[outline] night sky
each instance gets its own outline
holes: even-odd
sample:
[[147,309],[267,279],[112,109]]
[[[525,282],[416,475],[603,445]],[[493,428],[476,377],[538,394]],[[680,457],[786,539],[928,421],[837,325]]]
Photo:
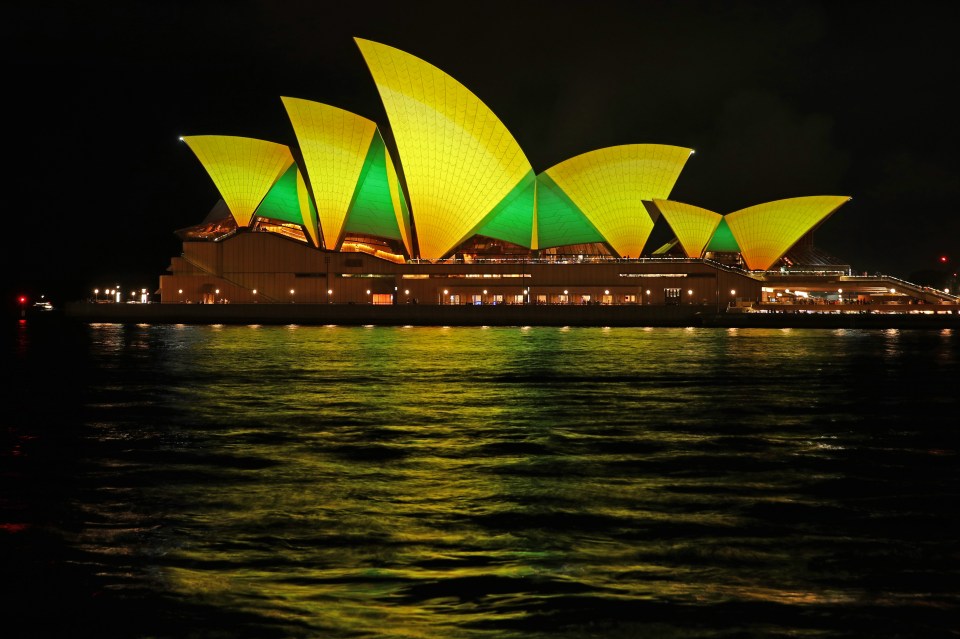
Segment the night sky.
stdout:
[[617,144],[660,143],[695,148],[670,198],[724,213],[772,200],[805,195],[848,195],[854,197],[816,232],[816,244],[860,270],[904,277],[938,267],[941,254],[960,262],[957,99],[948,97],[956,87],[960,44],[950,3],[898,2],[412,2],[159,2],[31,3],[4,9],[3,31],[7,166],[7,243],[12,249],[13,290],[69,300],[111,285],[154,288],[180,246],[173,231],[200,222],[220,196],[205,171],[178,135],[216,134],[253,137],[296,145],[280,96],[321,101],[368,117],[387,130],[389,121],[353,36],[389,44],[426,60],[453,76],[483,100],[513,133],[537,173],[582,152]]

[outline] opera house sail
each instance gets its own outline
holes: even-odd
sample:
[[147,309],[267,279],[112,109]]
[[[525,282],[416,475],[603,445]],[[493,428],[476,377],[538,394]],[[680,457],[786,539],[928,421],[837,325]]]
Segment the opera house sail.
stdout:
[[192,134],[181,138],[210,177],[219,199],[203,222],[177,231],[184,249],[160,280],[161,303],[256,303],[486,305],[584,304],[597,305],[685,305],[719,309],[742,301],[763,302],[800,294],[776,279],[803,272],[850,276],[850,266],[813,246],[813,233],[851,198],[841,195],[796,195],[723,213],[670,198],[694,150],[658,141],[632,142],[583,152],[549,167],[533,167],[506,124],[474,93],[432,63],[388,45],[359,38],[355,40],[388,117],[385,123],[304,97],[280,96],[278,117],[285,113],[290,133],[286,140],[270,141],[238,136]]

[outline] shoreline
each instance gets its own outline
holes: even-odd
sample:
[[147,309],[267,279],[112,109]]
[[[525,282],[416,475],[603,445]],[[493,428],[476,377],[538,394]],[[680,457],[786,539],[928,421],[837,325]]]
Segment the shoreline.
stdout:
[[777,328],[814,328],[935,329],[960,328],[960,314],[883,313],[827,313],[805,312],[767,313],[740,313],[718,312],[715,307],[695,305],[680,306],[526,305],[441,306],[433,305],[273,304],[102,304],[71,301],[62,311],[29,314],[30,319],[57,316],[86,323],[232,324],[301,325],[526,326]]

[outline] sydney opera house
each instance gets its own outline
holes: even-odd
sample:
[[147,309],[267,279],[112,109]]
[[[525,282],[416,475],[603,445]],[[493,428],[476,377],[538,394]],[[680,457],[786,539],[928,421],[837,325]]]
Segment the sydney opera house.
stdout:
[[[742,302],[775,304],[817,295],[836,303],[861,303],[906,294],[919,301],[926,293],[870,278],[857,279],[846,264],[814,247],[811,234],[851,198],[843,195],[812,195],[756,204],[725,213],[670,199],[671,192],[693,149],[659,144],[627,144],[586,152],[542,171],[532,166],[508,129],[480,99],[443,71],[412,55],[378,42],[356,39],[389,117],[390,149],[376,122],[333,106],[294,97],[281,98],[296,141],[296,146],[245,137],[194,135],[182,137],[222,196],[201,224],[177,231],[184,249],[160,280],[161,303],[252,303],[478,305],[697,305],[720,309]],[[655,228],[666,240],[650,241]]]

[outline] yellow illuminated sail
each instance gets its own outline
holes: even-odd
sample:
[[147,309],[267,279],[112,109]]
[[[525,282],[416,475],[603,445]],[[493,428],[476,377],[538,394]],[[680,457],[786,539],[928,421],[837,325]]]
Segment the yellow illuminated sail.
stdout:
[[391,199],[404,246],[405,246],[408,255],[412,255],[413,251],[411,235],[409,214],[405,206],[401,201],[403,197],[399,180],[393,161],[388,149],[385,148],[387,176]]
[[675,146],[652,144],[632,144],[605,148],[585,153],[560,163],[544,172],[577,206],[619,255],[640,255],[653,227],[653,221],[642,201],[668,197],[692,150]]
[[324,104],[297,98],[283,97],[283,101],[299,144],[316,207],[324,245],[329,250],[336,250],[344,224],[376,127],[372,121],[347,111]]
[[675,234],[688,258],[700,258],[722,219],[722,215],[699,207],[671,200],[654,199],[653,203],[663,216]]
[[532,170],[524,154],[511,134],[490,109],[463,85],[432,65],[412,55],[386,45],[357,38],[357,43],[374,79],[388,115],[405,177],[421,258],[438,259],[451,251],[481,225],[487,216]]
[[823,221],[851,198],[844,196],[809,196],[774,201],[753,206],[726,215],[725,219],[740,248],[745,263],[750,270],[767,270],[779,259],[803,236]]
[[294,162],[290,149],[284,145],[257,139],[232,136],[203,135],[199,136],[185,136],[181,138],[193,152],[206,170],[226,203],[238,226],[243,227],[248,226],[254,212],[273,185]]
[[314,247],[320,247],[320,240],[318,230],[318,222],[316,212],[312,205],[308,188],[301,172],[298,170],[296,175],[297,181],[297,193],[300,212],[306,229]]

